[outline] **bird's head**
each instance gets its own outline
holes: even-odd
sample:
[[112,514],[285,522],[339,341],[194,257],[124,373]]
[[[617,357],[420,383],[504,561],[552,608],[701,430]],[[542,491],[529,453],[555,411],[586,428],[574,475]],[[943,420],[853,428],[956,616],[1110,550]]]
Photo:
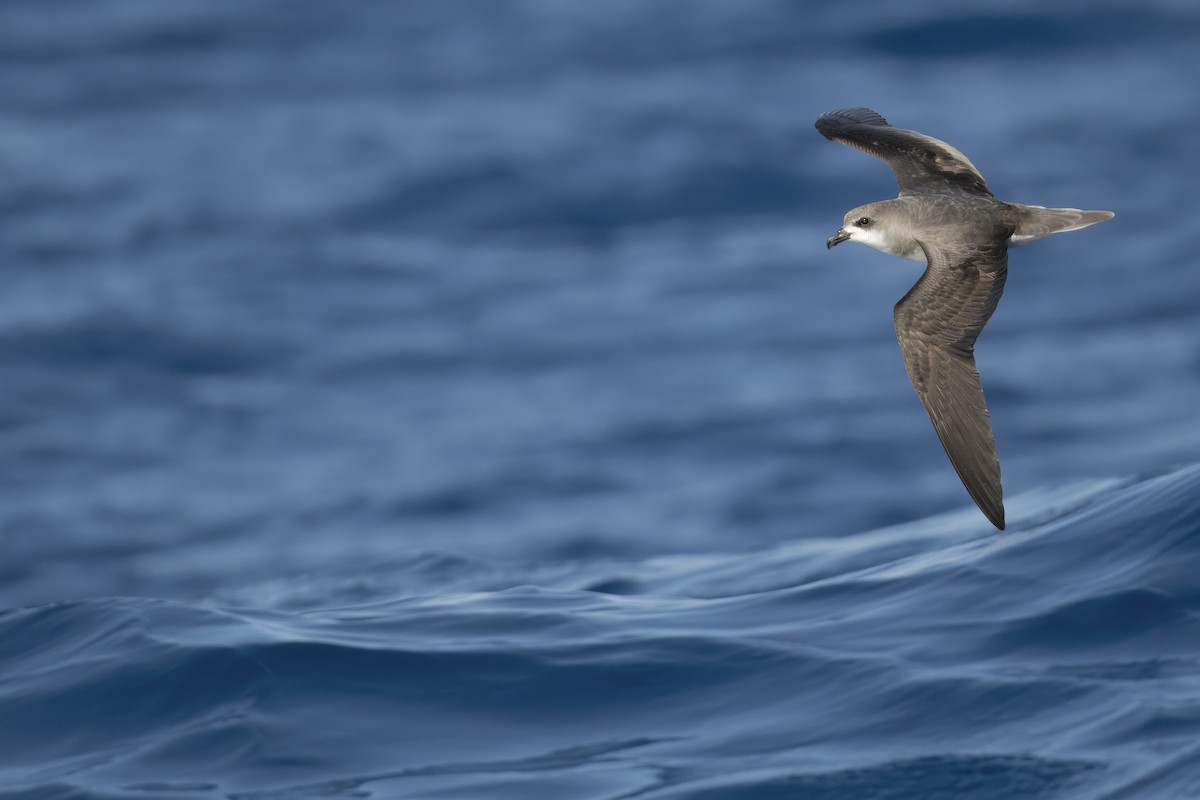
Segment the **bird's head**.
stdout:
[[925,260],[924,252],[913,234],[912,209],[908,207],[905,197],[860,206],[846,213],[842,227],[826,241],[828,249],[844,241],[856,241],[887,254],[911,260],[921,261]]
[[842,227],[827,240],[827,249],[846,241],[856,241],[877,249],[886,251],[888,249],[884,234],[887,216],[886,211],[877,204],[869,204],[853,209],[846,213]]

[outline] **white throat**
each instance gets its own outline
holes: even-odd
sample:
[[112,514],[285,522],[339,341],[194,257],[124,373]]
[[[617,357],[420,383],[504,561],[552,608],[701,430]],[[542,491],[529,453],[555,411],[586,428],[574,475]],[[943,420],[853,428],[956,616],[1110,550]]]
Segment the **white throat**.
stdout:
[[846,230],[850,235],[850,240],[861,243],[886,254],[906,259],[924,262],[926,258],[924,253],[915,240],[909,237],[899,237],[891,236],[880,226],[860,227],[852,223]]

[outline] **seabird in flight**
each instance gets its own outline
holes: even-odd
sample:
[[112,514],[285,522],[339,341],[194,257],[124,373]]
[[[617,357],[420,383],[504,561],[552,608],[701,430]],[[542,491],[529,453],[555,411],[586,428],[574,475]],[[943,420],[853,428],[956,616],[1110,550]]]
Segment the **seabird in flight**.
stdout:
[[842,227],[827,241],[828,249],[844,241],[856,241],[886,253],[928,264],[921,278],[893,309],[895,326],[908,374],[947,454],[967,490],[985,516],[1000,530],[1005,527],[1001,479],[990,419],[974,357],[974,342],[996,308],[1006,280],[1008,248],[1113,218],[1112,212],[1034,206],[997,200],[974,165],[958,149],[927,135],[894,127],[870,108],[852,108],[827,112],[816,120],[816,129],[828,139],[860,149],[885,161],[896,175],[899,197],[863,205],[846,213]]

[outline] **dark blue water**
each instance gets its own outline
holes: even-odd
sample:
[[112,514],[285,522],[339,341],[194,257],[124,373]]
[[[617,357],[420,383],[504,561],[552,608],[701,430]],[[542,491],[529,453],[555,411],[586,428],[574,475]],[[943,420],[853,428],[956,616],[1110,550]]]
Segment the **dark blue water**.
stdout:
[[[445,800],[950,800],[954,798],[1190,798],[1200,793],[1200,239],[1192,210],[1200,164],[1200,14],[1191,3],[866,3],[412,0],[401,3],[7,0],[0,8],[0,705],[0,797],[17,799],[434,798]],[[1010,530],[999,535],[969,502],[905,377],[889,313],[921,268],[859,247],[824,249],[846,208],[895,193],[887,167],[812,130],[820,111],[859,104],[961,147],[1006,200],[1116,210],[1114,221],[1013,252],[1006,295],[977,348],[1005,474]]]

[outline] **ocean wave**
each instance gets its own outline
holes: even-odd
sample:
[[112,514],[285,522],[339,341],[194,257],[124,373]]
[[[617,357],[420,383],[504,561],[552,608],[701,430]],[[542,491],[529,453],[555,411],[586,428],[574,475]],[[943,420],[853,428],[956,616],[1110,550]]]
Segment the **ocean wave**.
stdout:
[[[809,541],[757,553],[580,562],[538,572],[490,565],[425,557],[410,566],[426,576],[420,592],[386,592],[347,606],[300,611],[255,608],[109,597],[11,610],[0,616],[0,743],[11,797],[593,797],[699,798],[866,797],[1115,797],[1135,786],[1179,787],[1200,777],[1187,755],[1200,728],[1200,619],[1194,577],[1200,555],[1200,466],[1145,480],[1044,494],[1038,507],[1053,517],[1002,535],[938,518],[837,540]],[[452,591],[427,582],[447,570],[458,576]]]

